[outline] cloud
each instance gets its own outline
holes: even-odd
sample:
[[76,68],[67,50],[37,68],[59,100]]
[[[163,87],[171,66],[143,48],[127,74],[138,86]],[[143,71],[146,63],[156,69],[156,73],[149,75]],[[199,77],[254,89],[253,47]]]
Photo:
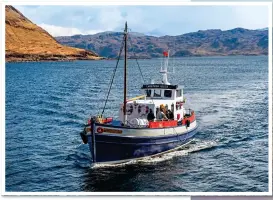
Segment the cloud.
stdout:
[[81,34],[83,35],[90,34],[95,34],[101,32],[103,32],[103,30],[93,30],[83,31],[79,29],[70,27],[64,27],[52,25],[41,23],[43,24],[39,24],[39,26],[46,30],[48,32],[53,36],[55,37],[60,36],[69,36]]
[[111,31],[116,29],[120,27],[122,23],[123,25],[125,21],[125,19],[122,15],[122,12],[117,8],[106,7],[106,8],[101,10],[98,15],[97,17],[98,23],[100,27],[101,28],[105,30]]
[[240,27],[252,29],[256,29],[263,28],[268,26],[268,6],[178,6],[23,6],[14,6],[19,9],[23,14],[35,23],[39,24],[54,36],[60,35],[83,34],[90,34],[107,31],[123,31],[125,21],[128,21],[128,25],[131,31],[155,35],[178,35],[199,30],[214,29],[220,29],[225,30]]
[[39,24],[39,26],[46,30],[48,32],[53,36],[55,37],[58,36],[70,36],[79,34],[83,34],[84,33],[79,30],[80,29],[74,28],[62,27],[60,26],[50,25],[42,23],[43,24]]
[[245,7],[241,6],[233,7],[233,11],[235,16],[236,16],[237,22],[237,26],[246,26],[250,29],[264,28],[269,26],[269,10],[263,6],[259,6],[255,5],[257,6],[251,6]]

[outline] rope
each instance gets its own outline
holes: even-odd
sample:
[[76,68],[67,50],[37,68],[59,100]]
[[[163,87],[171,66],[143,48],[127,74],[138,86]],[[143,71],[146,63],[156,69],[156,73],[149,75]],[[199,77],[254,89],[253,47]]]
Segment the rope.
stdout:
[[123,41],[120,49],[117,62],[113,73],[112,76],[110,83],[110,84],[106,98],[105,103],[101,114],[102,116],[105,110],[106,106],[109,96],[112,86],[114,80],[115,74],[116,73],[120,58],[124,45],[124,39],[125,39],[123,36]]
[[[118,65],[122,51],[124,46],[124,42],[125,38],[123,36],[123,39],[120,51],[119,52],[117,63],[115,67],[114,71],[112,75],[112,78],[111,78],[109,87],[105,102],[101,115],[103,115],[103,114],[105,110],[106,106],[109,96],[111,90],[115,75]],[[144,84],[144,82],[145,82],[143,74],[138,61],[137,58],[137,57],[134,51],[133,51],[136,62],[142,78]],[[134,50],[132,43],[130,39],[130,35],[128,34],[127,33],[128,40],[130,44],[130,45]],[[151,98],[151,99],[154,104],[153,98]]]
[[[128,40],[130,44],[130,45],[133,49],[134,56],[139,70],[143,81],[144,84],[145,82],[144,77],[142,71],[138,62],[137,57],[134,51],[134,48],[130,39],[129,34],[128,35]],[[154,104],[153,98],[151,96],[152,103]]]

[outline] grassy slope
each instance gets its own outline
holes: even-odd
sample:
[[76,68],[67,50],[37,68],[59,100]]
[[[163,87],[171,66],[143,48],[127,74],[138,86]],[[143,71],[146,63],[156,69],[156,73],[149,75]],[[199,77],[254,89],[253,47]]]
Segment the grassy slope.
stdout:
[[60,44],[47,32],[38,26],[34,24],[20,13],[20,12],[11,6],[6,6],[6,44],[6,61],[18,61],[53,60],[64,60],[87,59],[102,59],[99,56],[91,51],[70,47],[65,46]]

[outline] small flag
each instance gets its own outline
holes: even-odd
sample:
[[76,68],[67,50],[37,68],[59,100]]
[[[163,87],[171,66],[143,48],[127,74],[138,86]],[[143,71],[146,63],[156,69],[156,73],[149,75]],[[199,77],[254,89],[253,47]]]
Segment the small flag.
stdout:
[[168,56],[168,52],[166,51],[164,51],[163,54],[166,58]]

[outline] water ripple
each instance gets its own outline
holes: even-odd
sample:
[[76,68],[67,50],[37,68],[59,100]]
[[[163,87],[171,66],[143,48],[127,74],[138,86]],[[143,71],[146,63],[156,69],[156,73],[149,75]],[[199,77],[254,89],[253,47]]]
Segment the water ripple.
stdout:
[[[6,191],[63,191],[172,191],[205,192],[264,192],[268,190],[268,79],[267,57],[245,57],[237,56],[235,57],[188,58],[174,58],[176,73],[169,74],[169,80],[173,83],[184,85],[187,105],[196,111],[199,128],[196,139],[186,147],[155,158],[146,158],[117,165],[92,164],[88,145],[83,145],[79,134],[87,118],[91,115],[101,112],[113,69],[116,61],[90,61],[30,63],[6,63]],[[122,101],[123,71],[119,65],[105,113],[108,116],[117,116],[117,108]],[[140,75],[135,61],[129,60],[129,71],[128,90],[130,97],[137,95],[142,84]],[[159,70],[159,59],[139,60],[147,82],[152,78],[160,81],[161,75],[154,72]]]

